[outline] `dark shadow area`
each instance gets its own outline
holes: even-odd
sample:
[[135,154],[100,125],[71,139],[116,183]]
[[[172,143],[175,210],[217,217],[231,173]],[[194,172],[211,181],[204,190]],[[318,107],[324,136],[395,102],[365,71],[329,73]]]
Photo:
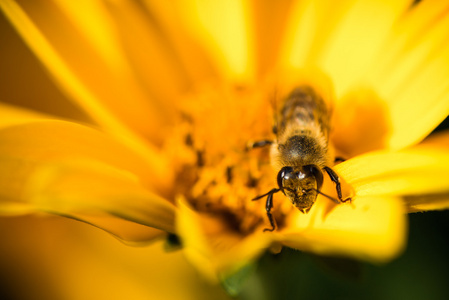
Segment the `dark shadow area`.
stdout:
[[258,271],[258,280],[250,280],[248,285],[241,295],[241,299],[257,299],[251,296],[251,285],[257,283],[264,288],[263,294],[266,300],[277,299],[403,299],[449,299],[449,290],[447,272],[449,268],[449,211],[410,214],[410,231],[409,244],[404,254],[389,264],[380,266],[343,259],[320,258],[309,254],[286,248],[278,255],[267,254],[261,259]]
[[444,119],[442,123],[440,123],[440,125],[432,132],[435,133],[440,132],[444,130],[447,130],[449,127],[449,115],[445,120]]

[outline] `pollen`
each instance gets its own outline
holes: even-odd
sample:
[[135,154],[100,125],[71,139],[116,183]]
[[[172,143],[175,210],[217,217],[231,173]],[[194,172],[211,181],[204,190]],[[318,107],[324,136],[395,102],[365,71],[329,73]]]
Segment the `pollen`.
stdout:
[[[182,101],[183,105],[179,110],[178,124],[165,145],[166,152],[172,157],[173,166],[177,174],[173,198],[181,193],[195,210],[213,217],[222,219],[229,228],[243,234],[250,233],[260,226],[266,226],[265,201],[250,201],[255,197],[271,189],[274,185],[275,172],[270,163],[268,147],[253,150],[247,147],[253,141],[275,138],[271,131],[273,119],[269,93],[250,87],[219,88],[215,87],[204,88],[199,92],[192,93]],[[277,219],[282,220],[281,210],[275,212]]]

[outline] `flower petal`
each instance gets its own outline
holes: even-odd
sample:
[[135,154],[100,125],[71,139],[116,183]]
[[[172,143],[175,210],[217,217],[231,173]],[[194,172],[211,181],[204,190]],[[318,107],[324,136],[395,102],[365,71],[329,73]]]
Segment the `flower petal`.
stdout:
[[[36,212],[45,212],[81,220],[105,230],[124,240],[137,241],[148,240],[162,233],[119,220],[124,220],[170,232],[174,232],[174,206],[167,201],[153,194],[143,187],[136,177],[126,172],[95,161],[72,159],[68,161],[58,161],[43,163],[29,162],[2,158],[1,162],[4,167],[2,171],[2,186],[0,210],[1,214],[18,214]],[[6,178],[5,173],[10,175]]]
[[[328,1],[298,1],[290,17],[290,23],[284,48],[284,67],[302,68],[310,65],[319,67],[331,77],[335,85],[337,97],[341,97],[352,84],[358,81],[368,65],[378,52],[384,41],[387,37],[394,23],[404,12],[408,8],[412,1],[405,0],[401,1],[379,1],[375,0],[363,1],[340,1],[330,5]],[[350,59],[341,59],[344,57],[350,57]]]
[[[367,1],[354,1],[349,5],[339,21],[332,29],[325,44],[323,43],[322,54],[318,60],[320,65],[331,77],[335,85],[336,94],[338,99],[345,94],[348,88],[359,81],[362,76],[366,73],[366,68],[378,54],[384,42],[387,38],[395,22],[402,16],[412,3],[410,0],[392,1],[384,0],[369,0]],[[351,59],[342,59],[342,57],[347,57]]]
[[[8,182],[2,177],[2,182],[10,183],[12,187],[8,189],[8,185],[2,186],[0,213],[5,214],[11,214],[37,212],[45,212],[81,220],[103,229],[124,240],[135,241],[146,241],[162,233],[126,222],[119,221],[124,220],[167,231],[174,232],[174,206],[167,201],[151,193],[141,186],[139,182],[128,173],[97,162],[71,160],[67,162],[58,162],[43,164],[34,167],[33,171],[24,176],[15,168],[19,162],[1,162],[12,178]],[[24,171],[22,167],[19,171]]]
[[[23,8],[13,1],[0,1],[0,7],[10,21],[24,40],[48,70],[55,81],[67,95],[84,109],[99,124],[117,136],[132,136],[130,130],[123,125],[125,123],[134,130],[156,141],[161,138],[162,130],[154,131],[154,124],[168,124],[170,117],[162,107],[162,102],[149,101],[149,94],[142,87],[137,85],[138,81],[131,73],[130,67],[123,60],[121,55],[110,51],[107,55],[102,56],[105,47],[115,47],[117,42],[116,32],[111,28],[110,20],[103,14],[96,20],[95,25],[100,27],[108,37],[101,41],[107,45],[98,50],[91,44],[92,36],[87,37],[80,34],[80,28],[75,28],[69,20],[77,15],[72,13],[71,18],[64,18],[64,14],[54,3],[47,1],[40,2],[39,10],[25,3]],[[86,7],[91,15],[101,11],[95,4]],[[138,143],[138,137],[134,137],[134,142]],[[115,61],[109,65],[110,60]]]
[[207,277],[213,281],[228,276],[242,267],[255,261],[269,246],[272,241],[270,236],[261,232],[254,233],[248,236],[242,236],[230,228],[226,227],[227,222],[218,216],[207,215],[198,213],[189,207],[185,200],[179,199],[178,204],[179,207],[176,226],[177,232],[181,237],[187,258]]
[[[61,118],[80,121],[86,123],[94,123],[79,106],[68,100],[42,66],[41,62],[37,58],[23,41],[4,14],[0,12],[0,33],[2,41],[0,60],[1,69],[0,78],[0,101],[14,105],[25,107]],[[36,101],[36,95],[39,95],[39,101]]]
[[376,262],[386,262],[398,256],[405,246],[406,234],[406,216],[399,200],[389,197],[358,196],[353,198],[353,203],[336,205],[327,199],[319,199],[308,215],[297,213],[293,215],[289,228],[277,235],[280,242],[289,247],[313,252],[324,255],[341,255]]
[[[389,152],[376,152],[357,157],[335,166],[335,170],[354,188],[356,195],[361,196],[400,196],[405,197],[409,212],[424,209],[443,209],[449,207],[449,186],[447,180],[449,176],[449,155],[447,150],[428,145],[421,146],[393,153]],[[412,200],[416,198],[416,201],[421,201],[428,196],[427,203],[421,203],[423,206],[415,206]],[[440,198],[436,197],[432,198],[431,195],[440,195]]]
[[350,1],[340,2],[335,6],[312,0],[306,1],[296,1],[290,11],[286,32],[283,44],[282,53],[279,57],[281,66],[286,69],[292,68],[297,69],[301,69],[305,66],[315,63],[314,59],[316,54],[323,51],[321,43],[324,43],[329,31],[337,20],[336,16],[340,16]]
[[68,215],[89,214],[95,215],[105,213],[125,220],[129,220],[137,223],[171,232],[174,232],[174,206],[167,201],[150,192],[142,186],[137,178],[128,173],[94,161],[71,160],[67,162],[58,162],[41,165],[28,177],[22,192],[23,198],[34,207],[41,211],[52,212]]
[[258,74],[263,78],[265,74],[269,74],[275,67],[280,54],[283,36],[287,25],[288,18],[286,18],[292,8],[294,0],[284,1],[257,0],[259,1],[250,1],[251,9],[254,13],[255,49],[254,49],[257,61],[256,65]]
[[12,157],[20,159],[43,162],[67,158],[85,158],[94,159],[127,171],[137,175],[144,185],[153,188],[157,191],[163,191],[170,186],[173,175],[168,164],[160,153],[148,148],[150,155],[143,157],[126,146],[100,132],[84,126],[73,123],[63,121],[51,120],[25,124],[6,128],[0,131],[0,152],[3,157]]
[[432,131],[449,113],[449,83],[447,79],[449,75],[449,46],[447,42],[449,34],[449,4],[444,1],[424,1],[416,5],[397,25],[384,45],[378,56],[367,70],[367,80],[375,87],[379,97],[386,102],[391,121],[391,134],[387,146],[392,149],[400,149],[420,141]]
[[[104,135],[89,128],[67,122],[57,121],[42,121],[3,128],[0,132],[0,177],[1,213],[6,214],[20,214],[41,211],[45,211],[84,220],[109,231],[119,230],[116,235],[125,238],[121,228],[111,223],[108,216],[114,216],[119,218],[168,231],[174,231],[174,206],[150,191],[164,190],[169,184],[170,175],[161,164],[160,158],[155,156],[143,160],[135,153]],[[150,236],[154,236],[154,231],[150,230]],[[137,238],[138,234],[127,235]],[[153,159],[154,165],[148,163]]]
[[[132,1],[117,1],[108,3],[103,8],[108,14],[114,23],[117,36],[120,42],[120,46],[124,51],[124,56],[135,74],[135,78],[132,78],[128,84],[133,84],[133,82],[143,83],[145,92],[149,92],[142,100],[148,102],[148,98],[153,99],[152,110],[158,109],[156,113],[152,111],[151,114],[157,116],[155,120],[160,124],[164,124],[167,120],[162,119],[162,114],[164,118],[170,117],[171,109],[175,104],[180,92],[186,90],[191,84],[187,70],[179,58],[178,54],[170,40],[166,35],[164,28],[160,22],[157,15],[153,16],[154,11],[148,11],[143,4]],[[84,17],[84,8],[80,6],[79,11],[81,17]]]
[[192,36],[196,37],[208,52],[212,59],[226,79],[246,81],[254,79],[254,63],[252,53],[253,53],[254,39],[250,26],[252,18],[248,5],[245,1],[199,1],[180,1],[181,5],[178,9],[182,14],[187,28],[191,30]]
[[166,231],[138,223],[133,220],[128,220],[116,215],[109,215],[108,212],[93,213],[75,212],[73,211],[68,213],[56,211],[47,211],[47,213],[53,214],[62,217],[79,221],[103,230],[116,238],[128,246],[145,246],[152,243],[156,240],[165,238],[168,235]]
[[153,19],[157,20],[157,26],[161,31],[160,35],[169,41],[173,45],[171,51],[174,51],[179,59],[182,63],[183,69],[187,74],[193,84],[201,83],[212,78],[218,77],[218,71],[212,66],[212,62],[209,60],[205,51],[188,32],[184,25],[181,17],[177,15],[179,13],[176,1],[172,2],[165,2],[150,0],[143,1],[146,8]]
[[[15,218],[0,218],[0,227],[3,240],[0,246],[0,262],[2,266],[0,275],[8,285],[2,292],[9,299],[36,299],[36,294],[42,299],[130,299],[137,300],[160,299],[183,299],[187,300],[202,299],[228,299],[220,286],[210,286],[200,278],[195,270],[186,260],[181,251],[166,253],[161,242],[156,242],[147,247],[129,247],[90,227],[64,218],[50,217],[27,216]],[[175,281],[176,288],[172,287]]]
[[6,104],[0,102],[0,129],[2,129],[11,126],[45,120],[52,119],[52,117],[39,113],[25,109]]

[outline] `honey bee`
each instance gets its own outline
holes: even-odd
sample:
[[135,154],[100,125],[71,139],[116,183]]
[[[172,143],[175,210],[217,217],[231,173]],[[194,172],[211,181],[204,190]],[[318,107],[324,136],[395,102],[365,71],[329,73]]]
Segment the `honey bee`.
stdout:
[[[263,231],[275,231],[275,221],[271,213],[273,205],[273,194],[280,191],[287,196],[293,205],[303,213],[308,213],[315,202],[319,193],[337,203],[343,203],[351,200],[351,198],[343,199],[339,177],[329,166],[334,162],[329,150],[329,139],[331,110],[322,97],[318,95],[312,87],[305,85],[296,88],[288,95],[275,115],[276,123],[272,130],[276,137],[276,141],[264,140],[252,144],[253,148],[271,145],[270,155],[272,162],[280,168],[277,177],[278,188],[274,188],[268,192],[253,199],[258,200],[267,196],[266,207],[267,216],[272,228],[267,228]],[[323,184],[323,170],[327,173],[336,186],[338,200],[319,191]]]

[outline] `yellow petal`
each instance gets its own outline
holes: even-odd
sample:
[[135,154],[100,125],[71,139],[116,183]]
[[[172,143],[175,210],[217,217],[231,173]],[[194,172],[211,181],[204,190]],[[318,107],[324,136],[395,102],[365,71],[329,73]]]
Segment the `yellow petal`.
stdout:
[[391,121],[391,135],[388,142],[388,147],[392,149],[399,149],[418,142],[430,133],[449,113],[449,83],[447,79],[449,75],[449,50],[446,39],[449,35],[449,24],[448,3],[444,1],[424,1],[416,6],[392,31],[391,35],[367,72],[368,81],[375,87],[380,98],[386,102]]
[[185,25],[198,40],[208,52],[212,59],[227,79],[245,81],[254,79],[254,67],[253,52],[254,39],[251,26],[252,18],[248,5],[245,1],[199,1],[182,1],[178,8],[182,13],[185,20]]
[[170,232],[174,232],[174,206],[167,201],[150,192],[142,186],[137,178],[128,173],[94,161],[71,160],[65,163],[58,162],[41,166],[29,177],[25,187],[23,197],[39,210],[67,214],[100,214],[104,212],[113,216]]
[[391,197],[384,197],[358,196],[353,198],[353,202],[344,204],[336,205],[327,199],[321,198],[307,215],[299,213],[294,214],[287,229],[276,235],[280,242],[290,247],[325,255],[338,255],[376,262],[386,262],[398,256],[405,246],[406,234],[406,216],[400,201]]
[[137,175],[144,185],[162,191],[170,186],[173,175],[164,158],[160,153],[148,149],[151,155],[143,157],[131,149],[102,133],[93,129],[73,123],[53,120],[25,124],[6,128],[0,131],[0,152],[4,158],[12,157],[25,160],[46,162],[59,159],[80,158],[94,159],[127,171]]
[[[93,119],[113,134],[119,137],[128,136],[124,140],[131,143],[142,144],[138,137],[133,137],[132,141],[128,141],[133,135],[128,128],[122,124],[125,123],[134,130],[156,140],[161,139],[162,130],[152,130],[154,124],[167,124],[169,117],[162,108],[162,102],[149,101],[149,94],[138,84],[139,80],[132,76],[129,66],[123,63],[117,54],[106,55],[107,60],[113,55],[115,64],[108,65],[94,46],[90,42],[92,37],[87,38],[79,34],[78,30],[68,20],[57,6],[50,2],[46,1],[41,2],[38,10],[24,3],[25,10],[15,2],[7,0],[0,2],[1,9],[24,40],[48,70],[55,81],[68,96],[90,114]],[[108,47],[116,45],[110,41],[114,33],[104,15],[91,26],[99,26],[108,32],[109,39],[103,39],[104,43],[108,42]],[[94,5],[88,7],[90,14],[98,11],[98,7]],[[75,13],[71,16],[75,18]]]
[[271,237],[261,231],[252,234],[248,236],[243,236],[235,231],[228,227],[229,220],[222,219],[217,215],[207,215],[198,213],[189,207],[185,200],[180,199],[178,202],[179,207],[176,226],[177,232],[181,237],[187,258],[208,278],[212,281],[217,281],[219,277],[226,276],[236,271],[247,264],[254,262],[269,246],[272,241]]
[[[3,47],[1,48],[0,63],[2,67],[0,86],[0,101],[24,107],[56,116],[66,119],[77,120],[87,123],[94,123],[76,104],[66,98],[66,97],[55,84],[40,62],[21,38],[2,12],[0,15],[0,32]],[[39,101],[35,101],[38,94]]]
[[394,23],[409,6],[412,1],[379,1],[375,0],[363,1],[341,1],[331,4],[327,1],[299,1],[292,11],[284,48],[284,67],[302,68],[308,65],[317,66],[330,75],[335,85],[337,97],[341,97],[352,84],[358,81],[368,65],[378,52]]
[[[158,109],[158,112],[149,112],[157,118],[153,121],[157,121],[160,125],[168,122],[162,118],[170,117],[171,109],[176,103],[179,92],[187,89],[191,83],[187,71],[180,60],[177,51],[173,48],[175,47],[167,37],[164,28],[158,19],[158,15],[153,16],[154,12],[147,12],[145,5],[131,1],[113,1],[104,6],[103,8],[114,22],[117,37],[120,41],[120,47],[124,50],[126,58],[135,75],[128,84],[133,84],[133,82],[142,82],[148,94],[141,99],[146,102],[156,102],[149,108],[153,110]],[[84,7],[78,9],[81,16],[84,17]],[[125,103],[135,109],[139,109],[131,103]],[[144,111],[142,114],[148,113]]]
[[[129,247],[120,243],[101,232],[83,224],[62,218],[29,216],[17,218],[0,218],[0,225],[3,241],[0,245],[0,262],[2,266],[1,273],[3,278],[7,278],[9,299],[36,299],[36,294],[43,299],[65,299],[69,300],[90,299],[130,299],[137,300],[160,299],[184,299],[188,300],[201,299],[228,299],[220,286],[209,285],[200,278],[195,270],[186,260],[181,251],[167,253],[163,250],[162,243],[157,242],[148,247]],[[177,288],[172,288],[175,281]]]
[[52,119],[52,117],[29,110],[2,103],[0,103],[0,129],[2,129],[11,126],[39,121],[45,120]]
[[[89,128],[62,121],[41,121],[4,128],[0,132],[0,197],[1,201],[0,208],[1,213],[11,215],[44,211],[81,220],[101,228],[124,240],[135,241],[144,241],[159,236],[163,232],[146,227],[151,226],[173,232],[173,205],[150,192],[146,187],[151,187],[151,182],[157,182],[153,176],[157,178],[158,158],[154,156],[155,166],[149,165],[135,153],[111,139]],[[23,121],[23,115],[21,110],[14,118],[14,122]],[[160,181],[155,185],[161,187],[168,182]],[[130,222],[139,223],[144,225],[133,224]]]
[[[177,7],[177,2],[165,2],[150,0],[143,1],[148,12],[157,23],[160,30],[160,35],[165,39],[171,43],[172,47],[171,51],[175,52],[177,56],[182,64],[182,70],[187,73],[190,80],[193,84],[197,84],[214,77],[218,77],[218,70],[214,68],[205,51],[195,40],[195,38],[189,34],[182,20]],[[154,79],[149,76],[150,79]]]
[[394,24],[404,13],[413,2],[409,0],[394,1],[382,0],[369,0],[367,1],[354,1],[347,9],[329,35],[326,44],[323,44],[323,51],[322,55],[319,59],[319,64],[331,77],[335,85],[337,98],[341,97],[353,83],[357,83],[366,72],[366,68],[378,54],[384,42],[387,38]]
[[[110,67],[116,72],[125,71],[127,67],[124,54],[120,46],[119,40],[115,29],[113,21],[107,13],[106,7],[102,5],[101,1],[79,1],[53,0],[51,5],[44,3],[40,3],[42,12],[30,11],[30,15],[36,15],[35,21],[41,21],[39,14],[45,15],[52,18],[50,9],[56,10],[60,9],[60,13],[67,17],[72,24],[81,35],[80,39],[85,38],[85,43],[92,45],[93,51],[99,52],[99,55],[106,63]],[[57,35],[63,33],[51,32],[48,34],[60,39]],[[48,20],[46,22],[54,22],[56,18]],[[23,7],[27,9],[27,4],[23,2]]]
[[[76,220],[98,228],[110,234],[128,246],[145,246],[152,243],[156,240],[165,238],[168,235],[166,231],[138,223],[135,222],[134,219],[125,219],[121,216],[108,214],[107,211],[95,214],[87,214],[85,213],[72,211],[67,213],[54,210],[45,212],[66,218]],[[33,213],[37,212],[35,208],[32,212]]]
[[257,73],[262,77],[272,71],[278,62],[278,57],[281,57],[280,53],[282,42],[287,24],[288,18],[286,18],[293,6],[294,0],[284,1],[257,0],[255,1],[250,1],[251,5],[251,10],[254,11],[255,48],[256,61]]
[[347,6],[350,1],[339,1],[338,5],[333,5],[329,2],[309,0],[307,1],[296,1],[290,11],[288,18],[287,26],[280,57],[280,64],[285,69],[293,68],[300,69],[307,65],[315,63],[314,58],[319,52],[323,50],[321,43],[325,43],[326,34],[332,27]]
[[393,153],[389,152],[376,152],[357,157],[335,166],[335,170],[354,188],[356,195],[361,197],[370,196],[404,196],[409,211],[415,211],[420,209],[414,206],[412,199],[420,202],[424,196],[440,195],[443,199],[428,197],[427,203],[421,203],[423,209],[439,209],[448,208],[448,200],[449,187],[447,179],[449,176],[449,155],[448,150],[429,145],[427,146],[422,146]]
[[[0,157],[3,168],[0,174],[2,186],[0,211],[4,214],[12,214],[28,212],[46,212],[82,220],[104,229],[123,239],[143,239],[153,237],[155,233],[151,229],[145,233],[145,228],[137,226],[119,227],[110,216],[170,232],[174,232],[174,206],[166,200],[145,189],[137,177],[127,171],[115,168],[100,162],[93,160],[78,158],[55,159],[46,162],[38,157],[14,157],[8,156],[3,150]],[[136,234],[134,230],[143,231]],[[126,229],[132,230],[129,235]]]

